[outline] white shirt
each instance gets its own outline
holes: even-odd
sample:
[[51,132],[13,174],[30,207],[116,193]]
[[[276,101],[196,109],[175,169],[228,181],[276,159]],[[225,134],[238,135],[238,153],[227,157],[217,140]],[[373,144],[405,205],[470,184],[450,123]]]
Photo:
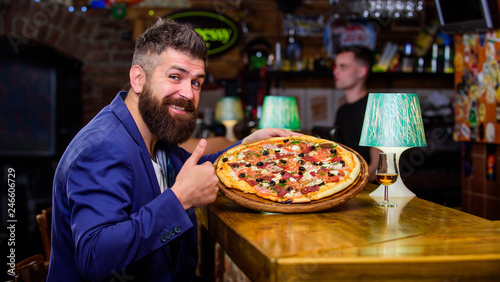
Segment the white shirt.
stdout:
[[159,164],[152,160],[152,162],[155,172],[160,188],[162,194],[165,191],[166,187],[165,187],[163,179],[164,177],[162,170]]

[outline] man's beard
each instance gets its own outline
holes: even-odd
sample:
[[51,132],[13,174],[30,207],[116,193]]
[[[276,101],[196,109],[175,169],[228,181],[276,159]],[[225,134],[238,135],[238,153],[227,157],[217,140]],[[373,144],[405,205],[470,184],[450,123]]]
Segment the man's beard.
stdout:
[[[151,132],[155,136],[161,141],[166,143],[179,144],[188,140],[194,131],[196,124],[197,113],[194,104],[189,100],[166,97],[162,102],[158,102],[153,96],[153,94],[148,83],[144,89],[139,99],[139,110],[143,119]],[[169,105],[174,105],[178,107],[184,108],[187,113],[183,114],[179,114],[174,116],[169,113]]]

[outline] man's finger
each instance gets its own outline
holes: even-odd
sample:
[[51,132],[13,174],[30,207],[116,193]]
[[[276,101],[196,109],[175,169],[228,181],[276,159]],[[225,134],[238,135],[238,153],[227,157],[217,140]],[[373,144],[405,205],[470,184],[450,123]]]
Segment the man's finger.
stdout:
[[191,156],[187,159],[184,165],[190,165],[192,166],[197,165],[197,164],[202,156],[206,153],[205,152],[207,146],[207,142],[205,139],[201,139],[196,147],[193,151]]

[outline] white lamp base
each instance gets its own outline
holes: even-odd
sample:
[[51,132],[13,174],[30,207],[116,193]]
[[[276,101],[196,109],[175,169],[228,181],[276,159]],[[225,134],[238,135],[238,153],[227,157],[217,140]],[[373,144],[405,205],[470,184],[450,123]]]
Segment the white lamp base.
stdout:
[[225,137],[231,142],[237,142],[238,140],[235,135],[234,132],[234,126],[239,122],[236,120],[225,120],[220,122],[226,127],[226,133]]
[[[388,187],[388,192],[389,200],[394,197],[416,197],[416,195],[408,189],[401,179],[400,174],[396,182]],[[396,153],[396,162],[398,166],[399,171],[399,162],[401,153],[410,148],[408,147],[376,147],[386,153]],[[384,197],[384,185],[380,185],[376,190],[369,194],[372,197]]]

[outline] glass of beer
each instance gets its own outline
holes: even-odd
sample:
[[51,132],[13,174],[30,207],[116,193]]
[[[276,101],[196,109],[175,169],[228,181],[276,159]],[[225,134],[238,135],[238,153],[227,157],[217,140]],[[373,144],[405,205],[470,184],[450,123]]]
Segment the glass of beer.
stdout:
[[385,186],[384,195],[384,201],[377,203],[377,206],[386,207],[396,207],[396,204],[388,200],[388,186],[396,182],[398,177],[398,171],[396,161],[396,153],[379,153],[379,159],[376,174],[377,181],[381,184]]

